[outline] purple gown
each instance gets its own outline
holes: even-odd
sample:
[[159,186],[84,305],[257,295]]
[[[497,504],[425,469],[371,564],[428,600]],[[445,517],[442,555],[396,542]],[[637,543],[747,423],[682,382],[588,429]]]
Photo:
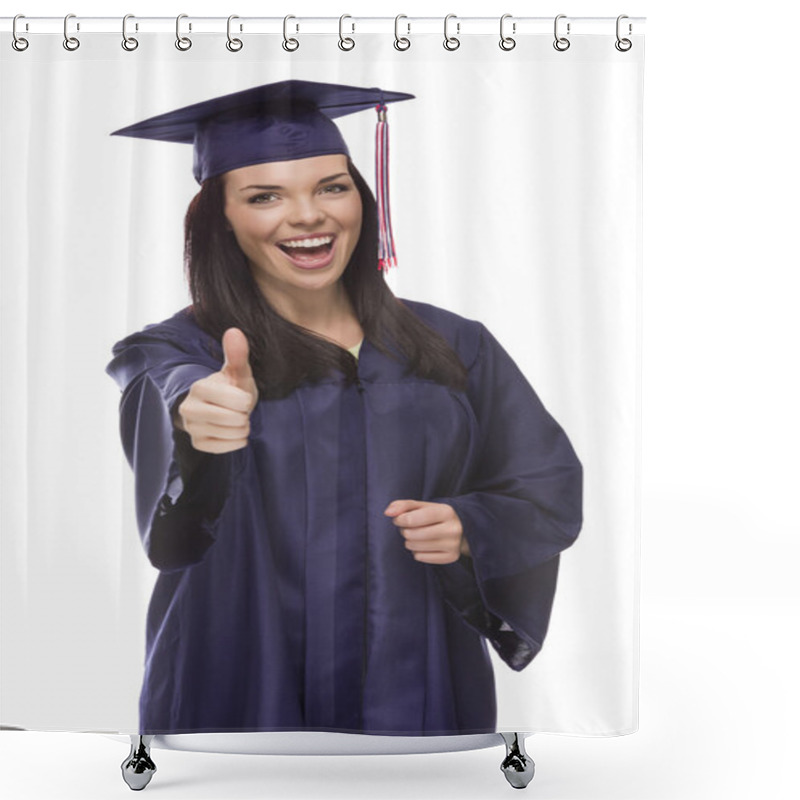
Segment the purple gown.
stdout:
[[[575,540],[581,525],[582,468],[565,434],[549,414],[511,358],[482,324],[425,303],[403,301],[416,315],[446,338],[470,371],[465,394],[412,375],[365,340],[359,353],[357,383],[337,372],[321,383],[303,385],[282,400],[261,400],[252,414],[249,446],[223,456],[201,453],[171,424],[170,410],[193,382],[221,369],[209,336],[197,327],[188,308],[117,343],[108,371],[121,387],[121,434],[126,455],[134,470],[138,525],[147,555],[159,573],[148,611],[145,674],[140,700],[140,733],[313,730],[405,735],[441,735],[492,732],[496,724],[496,699],[487,642],[512,669],[522,670],[540,650],[547,630],[561,552]],[[384,509],[395,498],[450,503],[461,520],[472,556],[437,567],[416,562]]]

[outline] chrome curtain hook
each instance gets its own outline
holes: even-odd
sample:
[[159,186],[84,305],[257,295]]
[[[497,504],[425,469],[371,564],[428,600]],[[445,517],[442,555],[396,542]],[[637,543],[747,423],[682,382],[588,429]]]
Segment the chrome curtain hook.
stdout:
[[[123,17],[122,26],[122,40],[121,45],[123,49],[130,52],[135,50],[138,48],[139,44],[138,40],[134,37],[129,36],[127,30],[127,24],[129,19],[133,19],[135,15],[127,14]],[[136,30],[138,30],[138,25],[136,25]]]
[[[559,20],[568,18],[565,14],[560,14],[555,17],[554,24],[554,36],[555,40],[553,44],[555,49],[561,52],[566,51],[570,46],[570,41],[565,37],[559,36]],[[566,28],[566,34],[569,35],[570,31],[570,23],[567,21]]]
[[[507,51],[513,50],[516,45],[516,40],[509,36],[506,36],[504,29],[506,19],[512,19],[512,14],[503,14],[500,20],[500,39],[499,46],[502,50]],[[512,21],[512,33],[516,33],[516,25]]]
[[[188,14],[179,14],[176,19],[176,38],[175,45],[178,50],[183,51],[189,50],[192,46],[192,40],[189,38],[181,34],[180,25],[182,19],[188,18]],[[191,24],[189,24],[189,31],[191,31]]]
[[[242,49],[243,43],[241,39],[232,37],[231,32],[231,24],[234,19],[239,19],[239,15],[232,15],[228,17],[227,24],[227,29],[226,31],[227,35],[226,48],[231,52],[237,52]],[[240,25],[240,31],[242,29]]]
[[[296,51],[299,47],[299,43],[298,39],[288,37],[288,21],[292,19],[296,19],[296,17],[292,15],[288,15],[284,17],[283,26],[283,40],[282,45],[283,49],[289,52]],[[299,26],[296,25],[296,32],[299,31]]]
[[[616,37],[615,48],[621,52],[626,52],[630,50],[632,46],[631,40],[627,38],[622,38],[620,34],[621,30],[621,20],[630,18],[626,15],[621,15],[617,17],[616,24]],[[632,26],[629,22],[628,27],[628,34],[632,34]]]
[[[443,47],[449,51],[456,51],[460,46],[460,40],[455,36],[450,36],[448,31],[449,21],[457,18],[455,14],[447,14],[444,20],[444,36]],[[456,22],[456,34],[460,33],[460,23]]]
[[[352,50],[355,46],[355,41],[350,37],[343,37],[343,23],[345,19],[352,19],[351,15],[345,14],[339,18],[339,38],[338,45],[341,50],[346,51]],[[355,24],[351,22],[352,32],[355,33]]]
[[[75,37],[69,35],[68,26],[69,19],[77,18],[75,14],[70,13],[65,16],[64,21],[64,37],[63,46],[67,51],[76,51],[80,45],[80,41]],[[76,30],[79,30],[79,24],[76,24]]]
[[[406,37],[400,37],[399,32],[399,23],[400,19],[407,19],[406,15],[402,14],[395,17],[394,30],[394,47],[399,51],[404,51],[409,49],[411,45],[410,39]],[[407,27],[407,35],[410,34],[410,23],[406,23]]]
[[18,35],[17,28],[17,23],[19,19],[25,19],[25,15],[18,14],[13,18],[12,29],[12,48],[19,52],[22,52],[28,48],[29,44],[28,40]]

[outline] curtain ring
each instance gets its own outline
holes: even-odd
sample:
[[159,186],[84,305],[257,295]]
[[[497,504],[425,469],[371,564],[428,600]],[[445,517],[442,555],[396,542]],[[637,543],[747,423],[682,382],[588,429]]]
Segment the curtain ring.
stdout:
[[12,48],[19,52],[22,52],[28,48],[29,44],[28,40],[18,35],[17,30],[17,20],[25,18],[24,15],[18,14],[13,18],[12,29]]
[[[505,20],[512,18],[512,14],[503,14],[500,20],[500,39],[499,46],[502,50],[507,51],[513,50],[516,45],[516,40],[511,37],[505,36],[504,29]],[[516,28],[515,23],[512,23],[512,33],[516,33]]]
[[[446,50],[451,51],[457,50],[460,46],[460,40],[456,37],[452,37],[448,35],[448,28],[449,20],[457,18],[455,14],[448,14],[444,20],[444,38],[443,45]],[[460,33],[460,23],[456,22],[456,33]]]
[[[554,34],[555,40],[553,45],[556,50],[563,52],[569,49],[571,42],[565,37],[560,37],[558,32],[559,20],[568,18],[565,14],[560,14],[555,17],[554,24]],[[568,36],[570,32],[570,23],[567,21],[566,30]]]
[[[351,15],[345,14],[339,18],[339,40],[338,45],[341,50],[346,51],[351,51],[355,46],[355,41],[350,37],[343,37],[343,21],[346,19],[352,19]],[[355,32],[355,26],[352,22],[352,32]]]
[[296,51],[299,47],[299,43],[298,39],[288,37],[287,33],[288,31],[288,21],[291,19],[296,19],[296,17],[292,15],[288,15],[284,17],[283,26],[283,37],[282,48],[288,52]]
[[[621,52],[626,52],[630,50],[632,46],[631,40],[627,38],[621,38],[620,34],[621,20],[630,18],[626,15],[620,15],[616,21],[616,37],[615,48]],[[632,31],[632,27],[629,22],[628,28],[629,35]]]
[[[63,46],[67,51],[76,51],[80,45],[80,41],[75,37],[69,35],[68,28],[68,20],[77,16],[71,13],[65,16],[64,21],[64,37]],[[79,31],[79,25],[75,28]]]
[[127,23],[129,19],[133,19],[135,15],[127,14],[123,17],[122,26],[122,40],[121,45],[123,49],[129,52],[136,50],[138,48],[139,44],[138,40],[134,37],[129,36],[127,32]]
[[[182,51],[186,51],[192,47],[192,40],[188,37],[182,36],[180,29],[180,23],[182,19],[188,18],[188,14],[179,14],[176,19],[176,38],[175,45],[178,50]],[[191,23],[188,28],[191,32]]]
[[239,15],[232,15],[228,17],[227,24],[227,35],[226,48],[231,52],[237,52],[241,50],[243,46],[242,40],[238,38],[233,38],[231,35],[231,24],[233,19],[239,19]]
[[[396,15],[394,26],[394,47],[399,51],[404,51],[409,49],[411,45],[410,39],[406,37],[400,37],[399,32],[399,19],[407,19],[406,15],[402,14],[397,16]],[[410,34],[410,23],[407,23],[407,34]]]

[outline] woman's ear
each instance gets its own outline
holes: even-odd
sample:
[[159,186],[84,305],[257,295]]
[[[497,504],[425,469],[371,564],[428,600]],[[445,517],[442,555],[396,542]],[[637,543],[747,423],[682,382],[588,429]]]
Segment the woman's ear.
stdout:
[[230,222],[229,218],[227,216],[223,210],[223,212],[224,224],[226,232],[233,232],[233,227]]
[[225,228],[226,232],[232,232],[233,228],[225,212],[227,205],[227,193],[226,180],[227,176],[223,175],[220,179],[221,183],[221,193],[220,197],[221,201],[223,215],[225,222]]

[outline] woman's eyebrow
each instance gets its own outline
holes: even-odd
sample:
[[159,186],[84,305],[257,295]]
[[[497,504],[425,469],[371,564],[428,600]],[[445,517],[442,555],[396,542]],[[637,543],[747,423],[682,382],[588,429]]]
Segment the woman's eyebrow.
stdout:
[[[280,185],[250,185],[243,187],[238,191],[246,191],[254,189],[264,191],[272,191],[281,190],[286,188]],[[318,185],[333,181],[343,177],[348,177],[350,173],[344,172],[320,179],[317,184]]]
[[267,190],[271,191],[278,190],[282,189],[284,187],[277,185],[250,185],[245,187],[241,187],[239,191],[246,191],[255,189],[262,190]]
[[338,179],[342,177],[349,177],[349,173],[343,172],[319,180],[317,184],[322,184]]

